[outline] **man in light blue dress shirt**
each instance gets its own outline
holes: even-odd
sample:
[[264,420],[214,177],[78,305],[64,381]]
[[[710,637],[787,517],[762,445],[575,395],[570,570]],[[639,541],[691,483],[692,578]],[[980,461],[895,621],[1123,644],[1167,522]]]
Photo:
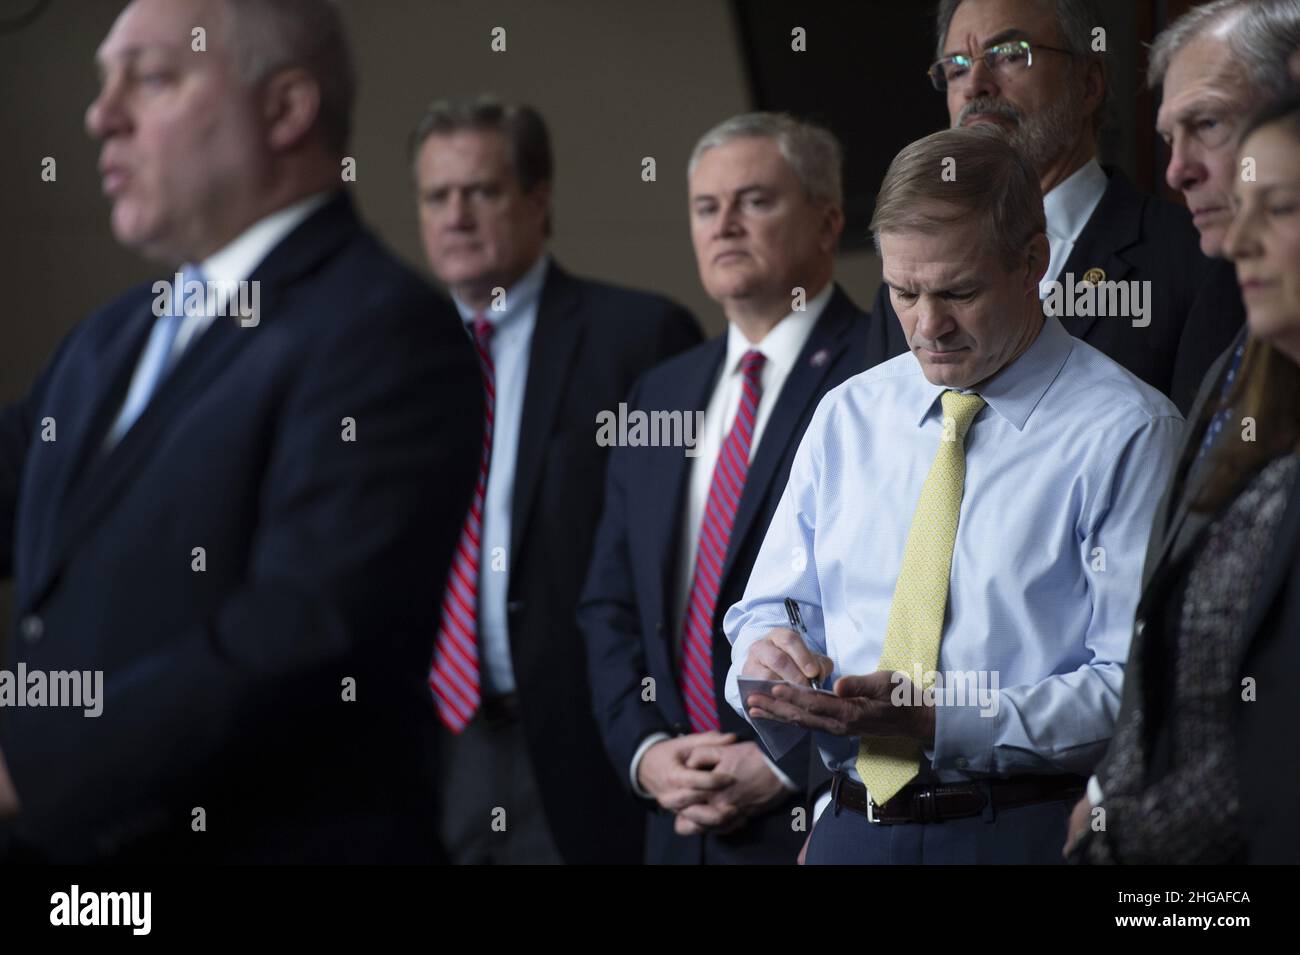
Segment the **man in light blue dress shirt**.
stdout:
[[[1152,514],[1170,470],[1183,422],[1172,402],[1042,314],[1037,287],[1048,260],[1041,191],[1031,166],[995,132],[976,128],[938,132],[904,148],[885,175],[873,223],[892,302],[912,350],[848,380],[822,400],[803,440],[743,599],[729,610],[724,625],[733,649],[727,700],[756,726],[776,759],[810,730],[835,778],[806,847],[808,862],[1053,862],[1073,799],[1111,736]],[[934,676],[878,671],[904,552],[927,474],[946,435],[940,397],[948,390],[978,394],[984,401],[965,434],[964,477],[935,671],[948,694],[914,697],[912,682]],[[882,806],[871,800],[856,769],[860,740],[906,736],[920,741],[919,771]],[[739,676],[802,684],[819,678],[835,695],[784,685],[740,699]],[[786,597],[799,603],[807,634],[787,629]]]

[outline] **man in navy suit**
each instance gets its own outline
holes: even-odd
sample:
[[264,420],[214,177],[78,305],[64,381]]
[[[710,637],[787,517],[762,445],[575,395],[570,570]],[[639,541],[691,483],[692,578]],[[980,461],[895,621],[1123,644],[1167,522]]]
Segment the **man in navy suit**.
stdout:
[[551,229],[552,158],[546,125],[535,110],[486,98],[433,103],[413,131],[411,146],[423,243],[432,271],[449,289],[479,353],[487,411],[484,445],[473,456],[481,471],[445,592],[430,681],[444,731],[440,832],[454,863],[626,863],[640,860],[643,810],[624,799],[602,751],[585,684],[585,657],[574,614],[600,511],[608,447],[601,443],[597,424],[602,414],[615,412],[637,376],[652,365],[700,341],[698,327],[688,312],[664,298],[575,277],[557,265],[545,248]]
[[[444,579],[471,484],[482,409],[474,359],[451,307],[391,256],[360,224],[339,185],[353,95],[350,58],[336,7],[325,0],[136,0],[121,14],[97,53],[102,88],[86,114],[87,131],[102,144],[101,165],[115,239],[183,277],[182,303],[165,282],[130,290],[73,330],[22,401],[0,413],[0,576],[13,576],[16,628],[6,663],[10,674],[85,673],[103,681],[93,708],[18,706],[0,711],[0,837],[14,859],[56,861],[426,861],[441,858],[429,810],[436,796],[436,742],[424,676],[436,631],[435,582]],[[206,49],[191,46],[196,27],[205,29]]]
[[619,446],[611,457],[603,518],[578,618],[587,641],[594,704],[607,751],[626,788],[658,809],[648,820],[646,861],[657,863],[794,863],[811,824],[806,803],[810,754],[806,743],[776,763],[767,757],[751,728],[728,707],[722,695],[731,653],[720,624],[727,609],[740,598],[805,428],[822,395],[849,377],[906,349],[899,323],[875,320],[861,311],[833,281],[834,257],[843,224],[840,145],[828,131],[783,115],[758,113],[731,118],[704,135],[690,158],[691,235],[702,283],[727,316],[728,332],[647,372],[628,399],[629,412],[668,412],[702,424],[691,446]]

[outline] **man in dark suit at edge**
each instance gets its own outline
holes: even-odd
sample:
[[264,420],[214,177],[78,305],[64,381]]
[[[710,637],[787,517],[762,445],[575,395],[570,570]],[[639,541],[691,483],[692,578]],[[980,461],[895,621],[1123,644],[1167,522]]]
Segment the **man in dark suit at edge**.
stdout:
[[[130,290],[72,331],[23,400],[0,413],[0,575],[14,577],[15,628],[7,669],[95,674],[103,682],[96,713],[66,706],[18,706],[0,711],[0,817],[8,815],[9,858],[34,861],[415,862],[441,858],[428,806],[436,799],[434,713],[423,684],[437,616],[428,584],[444,578],[471,486],[481,409],[474,358],[451,308],[363,229],[339,183],[354,94],[350,55],[336,6],[323,0],[137,0],[124,9],[97,52],[101,90],[86,114],[87,130],[102,143],[100,166],[116,241],[169,268],[168,282]],[[207,45],[191,46],[200,26]]]

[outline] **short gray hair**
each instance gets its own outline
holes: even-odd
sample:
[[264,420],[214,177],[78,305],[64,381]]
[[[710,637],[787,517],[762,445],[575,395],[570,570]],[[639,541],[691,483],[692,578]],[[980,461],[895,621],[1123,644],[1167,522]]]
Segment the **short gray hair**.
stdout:
[[529,194],[538,183],[550,183],[553,178],[553,160],[549,135],[545,122],[536,110],[525,104],[506,104],[489,94],[473,98],[437,100],[430,104],[412,130],[408,143],[408,158],[414,162],[424,142],[432,135],[448,135],[464,130],[491,131],[500,133],[506,141],[510,164],[523,192]]
[[314,79],[320,91],[318,124],[327,146],[339,156],[346,152],[351,130],[351,117],[356,95],[356,77],[352,55],[337,3],[333,0],[223,0],[228,17],[225,36],[237,75],[247,86],[255,86],[274,73],[292,67],[304,69]]
[[687,170],[688,177],[695,169],[704,152],[742,138],[769,138],[775,141],[782,156],[791,167],[800,182],[806,197],[814,203],[826,202],[839,207],[843,202],[842,169],[842,148],[837,137],[827,129],[784,113],[754,112],[730,117],[707,131],[696,144],[689,159]]
[[1237,60],[1246,79],[1258,93],[1270,98],[1283,95],[1293,82],[1288,69],[1288,60],[1300,45],[1300,0],[1215,0],[1202,6],[1194,7],[1163,30],[1156,38],[1151,48],[1147,84],[1154,89],[1162,84],[1175,55],[1188,44],[1212,32],[1222,37]]
[[[1092,35],[1094,28],[1106,26],[1093,0],[1038,0],[1052,6],[1064,47],[1077,57],[1099,63],[1103,72],[1104,98],[1092,117],[1094,133],[1108,122],[1112,109],[1113,92],[1110,80],[1109,60],[1092,49]],[[956,11],[964,0],[940,0],[936,13],[936,60],[944,56],[948,31]],[[1070,69],[1074,70],[1074,63],[1071,57]]]
[[[1039,177],[1028,160],[998,130],[979,125],[970,127],[946,129],[929,135],[904,147],[891,162],[880,188],[870,226],[878,254],[881,233],[937,233],[958,222],[975,221],[984,224],[984,246],[996,250],[1005,268],[1012,269],[1022,261],[1034,236],[1047,229]],[[951,178],[942,174],[949,167],[956,173]],[[936,212],[935,203],[948,207]]]

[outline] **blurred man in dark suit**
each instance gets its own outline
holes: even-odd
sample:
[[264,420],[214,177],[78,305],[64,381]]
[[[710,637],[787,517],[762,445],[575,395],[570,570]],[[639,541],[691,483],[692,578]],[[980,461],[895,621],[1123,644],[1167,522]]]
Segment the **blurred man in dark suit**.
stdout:
[[101,89],[86,115],[87,130],[102,143],[100,166],[115,239],[177,273],[185,292],[164,282],[130,290],[73,330],[22,401],[0,413],[0,574],[13,576],[17,628],[7,661],[11,673],[84,672],[103,680],[98,717],[69,707],[17,707],[0,712],[0,815],[8,814],[13,858],[66,861],[414,861],[440,858],[429,808],[436,796],[432,710],[422,681],[437,622],[428,584],[444,577],[472,484],[481,405],[472,354],[452,310],[362,228],[339,185],[354,93],[350,57],[336,7],[322,0],[137,0],[124,10],[97,52]]
[[659,810],[649,818],[646,859],[653,863],[793,863],[811,825],[805,797],[810,756],[806,743],[775,763],[767,757],[752,728],[725,703],[723,689],[731,652],[721,628],[722,617],[742,593],[809,418],[824,394],[847,378],[907,349],[900,325],[864,314],[833,281],[834,258],[843,225],[840,146],[830,132],[782,115],[759,113],[730,118],[701,137],[690,161],[690,212],[694,247],[702,284],[727,315],[728,332],[655,368],[642,378],[627,404],[638,411],[700,417],[698,446],[620,447],[611,459],[605,510],[579,616],[588,644],[591,684],[605,745],[626,787]]
[[487,404],[485,442],[475,456],[480,475],[442,601],[442,617],[429,680],[444,729],[442,833],[454,862],[635,862],[641,855],[642,810],[623,798],[603,753],[591,710],[575,610],[599,515],[608,449],[597,442],[599,414],[615,412],[641,371],[700,340],[691,315],[667,299],[572,277],[545,250],[551,222],[552,161],[547,129],[535,110],[483,100],[433,104],[414,130],[411,144],[423,244],[432,270],[448,287],[478,350]]
[[[1226,271],[1205,280],[1209,263],[1197,247],[1197,234],[1185,210],[1137,190],[1118,168],[1103,168],[1097,160],[1097,138],[1111,96],[1105,53],[1097,50],[1095,29],[1101,25],[1090,0],[944,0],[939,6],[937,59],[929,71],[934,87],[945,94],[952,127],[983,123],[1000,127],[1035,166],[1043,193],[1051,257],[1039,291],[1065,328],[1173,399],[1184,414],[1206,370],[1240,327],[1241,318],[1201,304],[1202,296],[1215,297],[1219,286],[1232,284]],[[1123,314],[1102,314],[1099,307],[1073,308],[1084,285],[1123,282],[1131,292]],[[877,314],[894,315],[887,287],[882,285],[874,307]],[[1141,317],[1131,305],[1144,288],[1149,290]]]

